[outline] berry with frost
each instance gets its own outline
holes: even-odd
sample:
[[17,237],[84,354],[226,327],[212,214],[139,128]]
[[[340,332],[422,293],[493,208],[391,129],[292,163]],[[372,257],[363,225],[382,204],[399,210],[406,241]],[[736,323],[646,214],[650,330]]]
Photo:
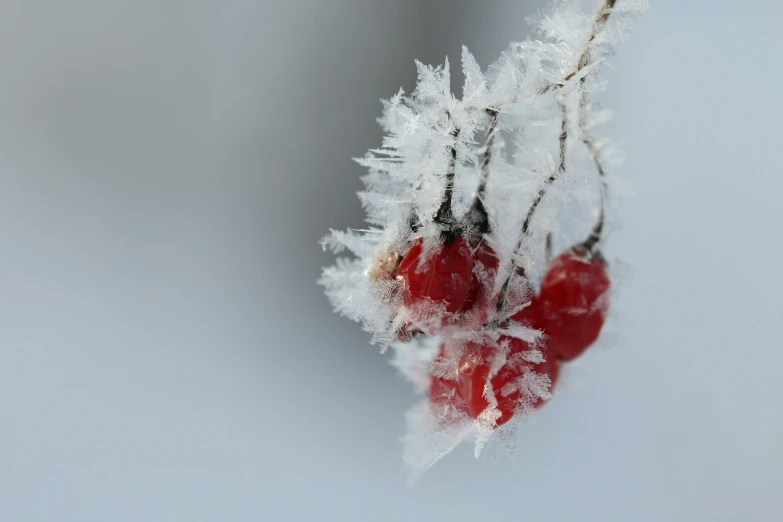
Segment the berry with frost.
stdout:
[[494,273],[499,262],[492,249],[483,242],[475,244],[458,235],[449,241],[440,241],[432,252],[427,253],[422,238],[416,239],[396,271],[396,280],[400,283],[404,306],[410,310],[412,326],[407,330],[420,330],[430,334],[438,334],[443,326],[471,323],[480,324],[487,318],[488,285],[477,276],[477,272]]
[[476,419],[491,406],[497,409],[495,421],[498,427],[508,422],[521,407],[538,408],[548,400],[559,376],[559,363],[545,345],[536,347],[518,338],[501,336],[497,343],[485,344],[470,342],[465,346],[458,368],[460,390],[469,412]]
[[606,262],[600,254],[592,254],[575,247],[558,256],[551,264],[542,281],[538,301],[541,308],[543,328],[548,338],[549,346],[560,359],[570,361],[582,354],[598,338],[607,314],[610,282],[607,272]]

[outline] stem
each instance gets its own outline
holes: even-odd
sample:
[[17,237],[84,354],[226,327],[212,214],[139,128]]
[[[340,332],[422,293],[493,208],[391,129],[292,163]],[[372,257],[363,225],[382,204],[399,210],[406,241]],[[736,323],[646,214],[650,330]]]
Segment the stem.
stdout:
[[[452,208],[452,200],[457,154],[456,141],[450,149],[451,156],[448,169],[446,175],[446,185],[443,197],[440,205],[433,218],[434,222],[442,227],[442,237],[447,244],[460,232],[456,227],[456,221],[453,215]],[[452,137],[456,140],[460,133],[460,129],[456,128],[451,131]]]
[[408,222],[409,226],[412,232],[416,232],[420,229],[422,225],[418,215],[415,210],[416,209],[412,209],[409,215]]
[[[558,175],[565,172],[566,150],[568,135],[568,129],[567,110],[564,104],[559,102],[562,115],[561,132],[559,137],[560,147],[560,160],[557,170],[550,175],[545,181],[528,211],[522,226],[522,232],[514,249],[515,254],[520,250],[524,240],[527,235],[532,218],[537,208],[545,195],[547,187],[557,179]],[[512,265],[509,274],[500,291],[499,298],[495,309],[500,312],[505,304],[505,300],[508,288],[511,278],[515,273],[522,277],[526,277],[525,271],[523,266],[519,265],[512,255]]]
[[499,111],[489,108],[485,110],[491,119],[487,135],[487,140],[484,149],[482,161],[480,167],[481,171],[478,188],[474,199],[471,208],[468,213],[469,220],[475,227],[476,232],[480,235],[482,235],[490,232],[490,228],[488,216],[483,200],[485,195],[487,182],[489,175],[489,168],[491,160],[492,149],[497,131],[497,123]]
[[605,221],[606,207],[608,196],[608,185],[606,179],[605,171],[600,161],[599,152],[593,141],[589,138],[585,138],[582,142],[586,145],[592,156],[598,172],[601,183],[601,193],[600,191],[601,203],[599,217],[590,234],[586,240],[576,247],[582,249],[591,255],[594,255],[597,244],[600,242],[604,227]]
[[[586,112],[589,105],[586,90],[582,89],[580,97],[580,103],[579,107],[580,113],[579,126],[582,133],[582,140],[592,157],[598,173],[601,186],[600,189],[600,211],[598,219],[587,239],[575,248],[583,250],[589,256],[597,255],[596,248],[602,237],[606,215],[606,208],[608,197],[608,184],[606,178],[606,174],[600,159],[600,152],[592,139],[585,130],[587,123],[587,117]],[[586,77],[580,79],[580,84],[584,84]]]

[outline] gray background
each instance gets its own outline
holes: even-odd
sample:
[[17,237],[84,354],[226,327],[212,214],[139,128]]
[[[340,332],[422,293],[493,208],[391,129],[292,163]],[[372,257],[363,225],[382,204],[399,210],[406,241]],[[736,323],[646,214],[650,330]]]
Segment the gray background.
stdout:
[[621,173],[637,193],[626,198],[622,226],[609,241],[609,255],[623,259],[614,326],[528,432],[514,459],[476,462],[464,446],[437,465],[413,488],[406,486],[399,456],[404,412],[416,398],[358,326],[334,315],[315,280],[331,256],[320,251],[316,240],[330,227],[362,226],[362,211],[355,196],[362,170],[349,159],[380,143],[379,99],[414,85],[413,58],[440,64],[447,53],[455,61],[464,42],[485,66],[513,39],[523,39],[529,30],[522,19],[541,3],[509,0],[354,0],[92,1],[4,1],[0,23],[0,521],[163,521],[352,520],[773,521],[783,518],[782,301],[780,89],[783,9],[778,2],[656,1],[618,53],[603,102],[617,113],[610,127],[628,158]]

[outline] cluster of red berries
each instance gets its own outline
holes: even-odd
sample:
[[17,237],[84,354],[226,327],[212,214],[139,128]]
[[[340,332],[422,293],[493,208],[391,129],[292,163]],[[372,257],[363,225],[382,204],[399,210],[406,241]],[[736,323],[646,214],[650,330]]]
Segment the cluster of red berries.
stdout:
[[[425,253],[423,238],[417,238],[388,274],[398,282],[406,310],[420,312],[409,314],[411,321],[404,329],[404,336],[419,333],[445,336],[434,366],[453,368],[449,372],[433,374],[429,393],[431,404],[436,407],[457,410],[476,418],[492,404],[497,427],[508,422],[521,407],[538,408],[547,400],[558,379],[561,363],[577,358],[597,339],[606,317],[610,282],[605,261],[593,244],[586,242],[573,247],[553,260],[541,281],[539,292],[525,297],[530,303],[509,303],[517,312],[505,319],[498,319],[499,301],[505,299],[505,291],[495,296],[490,295],[499,260],[491,248],[484,240],[472,241],[458,234],[440,240],[434,248]],[[513,323],[544,332],[534,343],[504,333]],[[456,331],[480,331],[482,327],[493,334],[479,340],[460,341],[452,334]],[[524,386],[525,375],[538,376],[538,385]]]

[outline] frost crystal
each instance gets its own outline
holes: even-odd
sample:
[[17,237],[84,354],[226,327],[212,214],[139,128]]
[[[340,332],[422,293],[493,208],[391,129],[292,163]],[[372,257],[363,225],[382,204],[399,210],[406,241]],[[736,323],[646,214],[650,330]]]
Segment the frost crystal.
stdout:
[[[338,258],[335,265],[325,269],[320,282],[337,312],[362,324],[382,350],[393,347],[395,365],[423,392],[438,377],[447,387],[455,360],[434,362],[443,339],[449,338],[451,356],[458,357],[468,341],[495,342],[499,354],[505,349],[499,333],[536,345],[540,332],[508,320],[529,303],[530,282],[539,278],[547,258],[544,243],[573,244],[596,216],[573,218],[580,210],[600,208],[599,223],[588,240],[595,244],[602,241],[608,189],[613,181],[607,170],[616,154],[596,128],[610,117],[594,100],[605,84],[598,74],[599,65],[612,53],[614,44],[623,40],[638,14],[647,7],[647,0],[554,0],[545,11],[527,19],[540,39],[514,43],[484,72],[466,47],[462,52],[462,100],[452,95],[450,63],[435,68],[416,61],[419,82],[411,95],[400,91],[384,103],[380,122],[386,134],[381,145],[356,161],[368,169],[359,197],[367,213],[368,230],[331,231],[321,245],[338,253],[349,251],[353,258]],[[509,389],[493,390],[488,381],[484,395],[490,406],[475,418],[449,404],[423,400],[407,414],[404,461],[415,476],[467,439],[474,439],[476,453],[514,449],[518,421],[496,427],[498,394],[521,393],[515,420],[531,415],[535,399],[548,397],[549,377],[530,371]],[[415,305],[404,301],[396,271],[416,240],[420,240],[422,254],[408,273],[411,278],[423,276],[444,237],[462,236],[471,249],[485,243],[497,255],[497,268],[477,261],[470,269],[481,293],[497,302],[486,317],[428,300]],[[531,349],[516,364],[541,363],[541,353]],[[493,373],[507,363],[505,357],[494,361]],[[457,271],[451,288],[459,283]]]

